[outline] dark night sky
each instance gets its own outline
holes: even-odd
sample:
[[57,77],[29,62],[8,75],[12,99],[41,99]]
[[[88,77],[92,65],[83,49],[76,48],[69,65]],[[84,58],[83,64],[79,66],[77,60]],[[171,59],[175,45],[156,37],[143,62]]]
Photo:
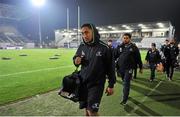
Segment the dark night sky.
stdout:
[[[176,29],[176,34],[179,39],[180,37],[180,15],[177,13],[180,12],[180,0],[47,0],[46,4],[41,10],[42,33],[43,37],[48,36],[54,39],[54,30],[60,28],[66,28],[66,8],[69,7],[70,17],[70,27],[77,27],[77,5],[79,5],[81,9],[81,24],[89,22],[93,23],[96,25],[104,25],[124,23],[140,22],[153,21],[159,21],[170,20]],[[19,24],[20,30],[25,34],[29,33],[35,37],[32,38],[38,38],[38,28],[37,9],[31,5],[30,0],[1,0],[0,2],[3,3],[13,4],[18,5],[22,7],[30,12],[29,18],[22,20]]]

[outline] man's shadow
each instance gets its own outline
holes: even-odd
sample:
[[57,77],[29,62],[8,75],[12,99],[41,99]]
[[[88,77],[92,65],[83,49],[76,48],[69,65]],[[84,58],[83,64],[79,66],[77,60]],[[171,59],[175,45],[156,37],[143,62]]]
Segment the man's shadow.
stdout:
[[[129,105],[128,104],[124,106],[124,110],[128,113],[132,113],[131,112],[138,114],[136,115],[144,116],[148,116],[148,114],[150,115],[157,116],[161,116],[161,115],[155,112],[141,103],[130,97],[129,98],[128,100],[132,102],[137,106],[139,106],[137,107],[145,111],[145,112],[149,113],[147,114],[137,109],[138,110],[134,110],[134,107],[132,107]],[[134,85],[131,84],[131,88],[134,90],[143,94],[148,94],[146,93],[150,92],[150,90],[141,88],[141,87]],[[119,80],[117,80],[117,83],[122,84],[123,82]]]
[[[132,107],[128,105],[125,106],[124,109],[126,112],[131,113],[136,113],[138,115],[143,116],[147,116],[151,115],[156,116],[162,116],[160,114],[154,111],[143,104],[136,100],[131,97],[130,96],[129,101],[130,101],[134,103],[137,107],[138,108],[140,108],[138,109]],[[138,110],[141,109],[145,111],[146,113],[141,112],[143,111]]]
[[[142,78],[143,79],[139,79],[135,81],[138,85],[139,84],[143,85],[149,88],[143,88],[140,86],[133,83],[131,83],[131,90],[137,91],[138,92],[144,95],[145,96],[147,96],[155,101],[163,103],[168,105],[169,106],[176,107],[174,108],[180,109],[179,105],[177,103],[173,103],[173,101],[179,101],[180,99],[180,93],[177,92],[173,93],[175,92],[169,93],[169,91],[167,89],[169,88],[171,84],[166,84],[169,86],[162,86],[164,85],[163,83],[161,87],[161,85],[155,90],[151,93],[148,93],[152,91],[153,90],[149,90],[155,87],[159,82],[157,81],[152,83],[147,80]],[[145,106],[139,102],[134,99],[129,99],[136,104],[140,104],[141,106],[141,107],[145,108],[145,112],[147,109],[148,113],[150,113],[154,114],[159,115],[158,113],[152,113],[154,112],[146,107],[142,107]],[[131,108],[134,108],[127,105],[125,109],[127,110],[125,111],[131,110]],[[136,113],[140,115],[146,115],[144,114],[143,113],[138,111],[137,109],[136,112]],[[117,83],[121,84],[124,83],[120,80],[118,80]],[[175,86],[178,87],[180,86]]]
[[[180,88],[180,86],[175,84],[170,83],[172,82],[166,81],[161,81],[162,82],[161,85],[158,86],[153,92],[149,94],[147,93],[143,93],[139,86],[132,84],[132,89],[137,91],[141,93],[158,102],[160,102],[172,107],[174,107],[178,109],[180,109],[180,106],[175,102],[174,104],[173,101],[179,101],[180,99],[180,93],[178,92]],[[159,83],[160,79],[159,81],[151,82],[153,83],[146,81],[147,80],[142,78],[137,80],[136,79],[136,83],[143,85],[151,89],[152,88],[156,86]],[[145,92],[151,92],[150,91],[150,90],[148,91],[147,88]]]

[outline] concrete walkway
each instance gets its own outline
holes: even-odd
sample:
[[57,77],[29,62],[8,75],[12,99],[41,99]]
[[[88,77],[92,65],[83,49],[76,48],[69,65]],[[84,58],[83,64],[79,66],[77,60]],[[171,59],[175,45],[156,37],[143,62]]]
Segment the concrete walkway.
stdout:
[[0,107],[0,116],[69,116],[71,115],[76,116],[80,116],[84,115],[83,110],[79,110],[78,106],[80,105],[77,103],[72,102],[63,98],[58,95],[57,94],[58,91],[53,91],[48,93],[40,95],[37,95],[29,99],[28,99],[11,104],[10,104],[3,106]]

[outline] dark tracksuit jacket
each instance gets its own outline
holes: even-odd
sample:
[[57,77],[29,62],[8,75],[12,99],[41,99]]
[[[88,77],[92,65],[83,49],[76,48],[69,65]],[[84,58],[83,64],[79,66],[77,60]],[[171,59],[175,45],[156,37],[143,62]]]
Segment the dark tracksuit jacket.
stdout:
[[[161,55],[161,58],[162,60],[161,61],[162,61],[162,64],[163,64],[164,68],[166,68],[165,51],[168,46],[168,45],[165,44],[161,46],[161,48],[160,49],[163,54],[163,55]],[[166,69],[164,69],[164,73]],[[162,56],[163,56],[163,57]]]
[[[179,53],[179,50],[177,46],[169,44],[170,45],[166,46],[166,48],[164,50],[164,55],[166,59],[166,63],[167,61],[169,64],[170,60],[172,62],[176,61],[176,59]],[[172,64],[172,63],[171,62],[171,64]]]
[[100,42],[100,37],[98,33],[96,28],[92,25],[94,35],[93,40],[91,43],[85,43],[85,42],[80,45],[74,57],[74,60],[77,56],[82,57],[83,57],[81,65],[81,69],[80,74],[81,77],[83,82],[86,82],[89,86],[98,85],[104,85],[107,77],[108,77],[109,81],[109,87],[112,89],[116,81],[115,73],[115,69],[113,57],[111,49],[108,47],[109,46],[101,41]]
[[164,54],[166,61],[166,73],[168,78],[169,76],[171,80],[172,79],[174,71],[175,64],[177,61],[177,57],[179,53],[179,50],[177,46],[169,44],[164,50]]
[[117,60],[118,68],[121,70],[125,70],[134,69],[138,63],[140,69],[142,69],[142,63],[140,54],[139,50],[136,45],[132,43],[127,44],[123,44],[123,43],[119,45],[118,45],[116,49],[115,55],[115,59],[119,59]]
[[164,52],[165,48],[169,45],[163,44],[165,45],[162,45],[160,49],[163,53],[164,55]]
[[136,45],[132,43],[127,44],[123,44],[123,43],[119,45],[118,46],[116,49],[115,55],[115,59],[119,59],[117,61],[117,65],[118,69],[117,67],[118,70],[117,70],[121,75],[123,82],[123,102],[127,102],[130,90],[130,82],[132,75],[133,70],[136,66],[138,64],[140,69],[142,69],[142,63],[140,54],[139,50]]
[[152,49],[149,49],[145,58],[145,60],[147,60],[150,64],[153,63],[151,64],[156,64],[160,62],[161,62],[161,57],[158,50],[156,49],[153,53]]
[[153,49],[149,49],[145,58],[145,60],[147,60],[149,62],[151,73],[150,79],[153,80],[155,77],[155,72],[156,66],[160,61],[161,63],[161,57],[158,50],[157,49],[154,51],[151,50]]

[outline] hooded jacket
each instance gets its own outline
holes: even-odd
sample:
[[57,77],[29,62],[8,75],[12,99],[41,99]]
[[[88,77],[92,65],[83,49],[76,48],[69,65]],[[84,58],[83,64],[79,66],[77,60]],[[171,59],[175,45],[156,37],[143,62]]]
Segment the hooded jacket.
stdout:
[[100,36],[97,30],[94,25],[90,24],[93,32],[93,38],[91,42],[87,43],[85,42],[80,45],[74,57],[72,58],[75,59],[76,57],[80,57],[82,58],[81,63],[81,69],[80,74],[83,83],[86,82],[89,86],[98,85],[104,85],[106,80],[106,76],[108,77],[109,81],[109,87],[112,89],[116,81],[115,73],[115,69],[114,65],[113,56],[111,50],[108,46],[108,45],[100,41]]

